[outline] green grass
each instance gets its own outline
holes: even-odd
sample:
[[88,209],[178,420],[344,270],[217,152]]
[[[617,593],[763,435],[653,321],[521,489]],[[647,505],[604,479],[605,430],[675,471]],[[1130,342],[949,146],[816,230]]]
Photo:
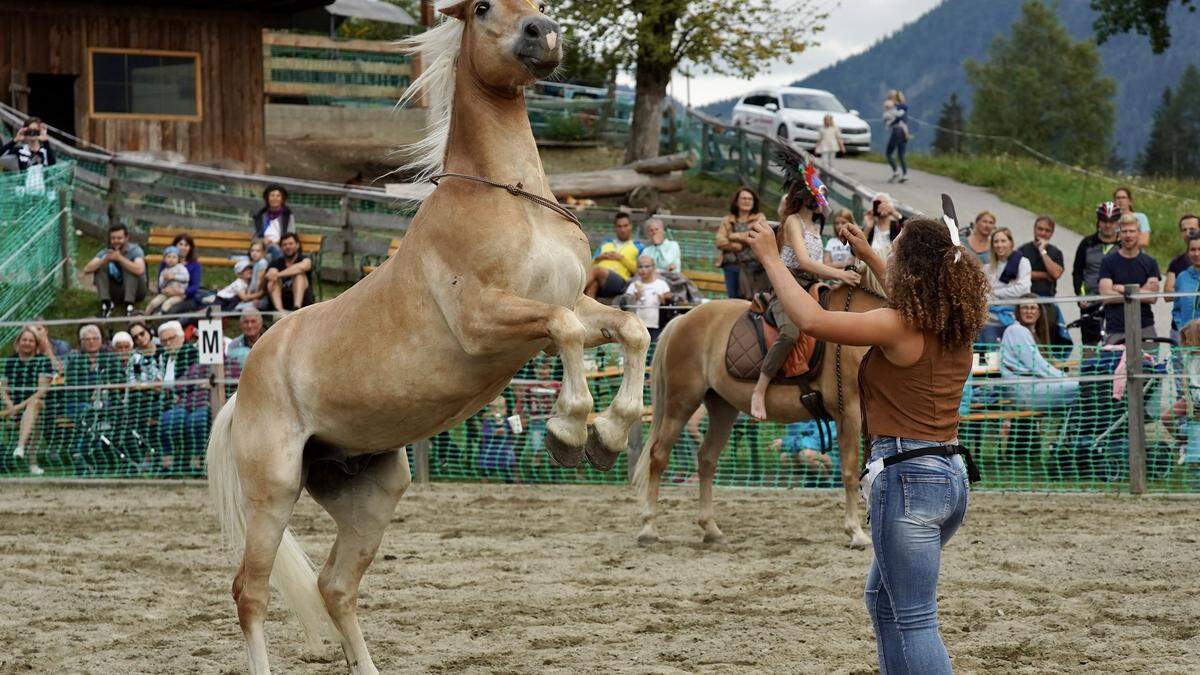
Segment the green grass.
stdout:
[[[1183,249],[1177,226],[1180,215],[1200,212],[1200,202],[1193,196],[1200,195],[1200,181],[1088,176],[1066,168],[1029,159],[1006,156],[952,156],[910,155],[907,159],[912,167],[990,190],[1005,201],[1037,213],[1049,214],[1060,225],[1085,235],[1095,232],[1095,209],[1098,203],[1111,199],[1113,190],[1119,185],[1128,186],[1133,192],[1135,209],[1146,214],[1153,229],[1148,252],[1164,265]],[[1151,190],[1174,196],[1154,195]]]

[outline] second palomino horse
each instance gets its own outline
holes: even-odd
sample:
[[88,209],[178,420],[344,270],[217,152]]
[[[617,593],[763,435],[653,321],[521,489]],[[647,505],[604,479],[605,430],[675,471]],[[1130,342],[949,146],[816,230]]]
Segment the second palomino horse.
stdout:
[[[420,147],[425,175],[443,174],[438,187],[419,209],[397,254],[338,298],[302,309],[278,322],[258,342],[247,358],[237,394],[217,414],[208,449],[209,484],[226,536],[243,549],[232,590],[253,673],[269,672],[264,631],[270,580],[300,618],[310,638],[328,637],[340,644],[353,673],[377,673],[355,614],[359,582],[376,552],[396,504],[411,480],[404,445],[457,425],[497,396],[523,365],[541,350],[557,351],[563,363],[563,387],[548,425],[547,446],[561,465],[577,466],[585,456],[596,468],[609,469],[641,414],[648,331],[634,315],[606,307],[582,295],[591,258],[587,239],[575,221],[553,201],[527,117],[522,87],[551,74],[562,58],[560,28],[528,0],[453,0],[438,2],[444,23],[410,41],[426,66],[407,96],[425,95],[438,129]],[[295,503],[304,489],[336,520],[338,535],[319,577],[287,526]],[[592,404],[581,359],[586,346],[620,341],[627,369],[613,404],[587,426]]]

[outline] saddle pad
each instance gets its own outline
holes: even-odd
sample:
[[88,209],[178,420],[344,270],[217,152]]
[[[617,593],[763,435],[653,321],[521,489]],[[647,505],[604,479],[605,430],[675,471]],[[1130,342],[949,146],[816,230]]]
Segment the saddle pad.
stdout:
[[739,317],[732,328],[728,339],[725,360],[728,373],[736,379],[747,380],[757,380],[760,370],[760,366],[767,349],[763,330],[764,322],[761,314],[746,312]]

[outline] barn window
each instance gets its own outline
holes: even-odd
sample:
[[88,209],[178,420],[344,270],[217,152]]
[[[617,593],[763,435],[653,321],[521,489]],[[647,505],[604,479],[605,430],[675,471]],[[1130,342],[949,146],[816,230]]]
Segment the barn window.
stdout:
[[89,79],[91,114],[96,117],[179,119],[199,120],[201,116],[200,58],[198,53],[139,50],[89,49],[90,75]]

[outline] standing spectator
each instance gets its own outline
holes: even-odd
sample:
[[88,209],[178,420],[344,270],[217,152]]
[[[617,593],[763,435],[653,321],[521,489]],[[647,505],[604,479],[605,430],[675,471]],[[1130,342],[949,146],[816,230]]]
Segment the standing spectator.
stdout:
[[[1007,300],[1019,298],[1029,293],[1031,286],[1031,266],[1029,260],[1022,255],[1016,253],[1013,235],[1009,227],[996,228],[992,234],[990,262],[983,267],[992,286],[988,301]],[[1014,322],[1015,311],[1013,305],[989,305],[989,317],[980,336],[980,342],[991,344],[1000,342],[1006,328]]]
[[263,196],[264,206],[251,217],[254,230],[253,238],[262,240],[270,262],[274,262],[284,254],[281,245],[283,236],[294,230],[292,212],[287,205],[288,193],[284,187],[277,185],[269,185],[264,189]]
[[824,115],[823,125],[813,152],[819,157],[819,164],[827,170],[833,169],[834,160],[839,152],[844,154],[845,150],[844,142],[839,130],[835,124],[832,114]]
[[162,345],[158,363],[164,387],[165,408],[160,417],[160,438],[162,449],[162,470],[170,472],[177,458],[181,461],[191,460],[194,469],[201,453],[200,445],[208,426],[208,408],[206,403],[197,398],[197,392],[202,397],[207,396],[207,389],[193,385],[177,385],[176,382],[199,378],[199,356],[195,345],[185,344],[182,325],[177,321],[168,321],[161,325],[158,332]]
[[252,290],[251,283],[253,275],[253,264],[247,259],[239,259],[234,266],[235,280],[217,292],[216,301],[222,311],[232,311],[254,306],[257,300],[264,296],[264,292]]
[[539,480],[548,419],[552,416],[555,402],[561,390],[561,384],[554,376],[554,363],[551,357],[543,354],[536,359],[534,370],[534,382],[516,388],[516,404],[517,412],[522,414],[527,428],[530,471],[532,480]]
[[[1120,211],[1113,202],[1104,202],[1098,205],[1096,213],[1096,232],[1084,238],[1077,247],[1072,270],[1073,292],[1079,295],[1096,295],[1100,293],[1099,276],[1101,262],[1117,245],[1117,222],[1120,217]],[[1101,303],[1079,303],[1081,311],[1080,328],[1082,345],[1097,345],[1101,339],[1103,320]]]
[[882,259],[886,260],[890,254],[892,243],[898,235],[902,226],[902,216],[896,208],[890,195],[886,193],[880,192],[873,197],[871,210],[864,214],[864,226],[863,230],[872,248]]
[[[765,216],[761,212],[758,194],[752,189],[744,186],[736,191],[730,205],[730,213],[723,218],[716,235],[716,246],[720,252],[720,266],[723,270],[727,295],[730,298],[748,298],[750,278],[746,280],[747,286],[742,286],[742,277],[753,273],[761,276],[761,270],[747,242],[747,233],[754,222],[766,222]],[[746,270],[751,266],[756,266],[758,270]]]
[[[806,487],[817,487],[822,478],[831,474],[833,470],[833,458],[829,454],[824,454],[820,439],[819,423],[811,419],[786,425],[784,437],[772,441],[771,448],[778,453],[781,469],[788,474],[788,487],[791,487],[796,474],[802,472],[806,473],[803,483]],[[831,447],[836,447],[836,423],[829,421],[828,426],[833,435],[830,441]]]
[[1136,218],[1139,226],[1139,246],[1143,249],[1149,245],[1151,233],[1151,226],[1145,213],[1134,211],[1132,194],[1129,188],[1123,186],[1116,188],[1113,193],[1113,201],[1121,211],[1121,215],[1131,215]]
[[664,226],[661,220],[655,218],[647,219],[644,227],[649,243],[642,248],[640,255],[650,257],[653,261],[658,272],[681,273],[682,267],[680,246],[676,241],[667,239]]
[[507,402],[503,396],[499,396],[489,404],[482,422],[482,446],[479,453],[478,465],[485,481],[499,478],[507,483],[513,483],[512,468],[516,463],[514,435],[507,422]]
[[[1200,230],[1193,233],[1189,239],[1186,254],[1189,265],[1173,277],[1168,272],[1168,282],[1173,288],[1167,288],[1167,292],[1179,292],[1183,293],[1200,292]],[[1174,298],[1172,312],[1172,337],[1178,344],[1180,336],[1178,328],[1200,318],[1200,296],[1185,296]]]
[[[903,183],[907,181],[907,167],[905,157],[906,147],[909,136],[907,120],[908,114],[908,106],[902,92],[894,91],[885,102],[883,116],[885,125],[889,131],[889,136],[886,151],[886,157],[893,172],[888,182],[899,182]],[[892,155],[898,156],[899,171],[895,160]]]
[[990,262],[991,250],[991,238],[997,223],[997,217],[989,211],[981,211],[975,218],[970,227],[964,242],[969,250],[976,255],[982,265],[986,265]]
[[1065,270],[1063,252],[1050,242],[1056,227],[1055,221],[1048,215],[1037,216],[1034,225],[1034,240],[1021,246],[1020,251],[1031,263],[1031,289],[1034,294],[1041,297],[1055,297],[1057,282]]
[[[1141,232],[1139,220],[1132,214],[1120,215],[1119,248],[1105,256],[1101,263],[1099,273],[1099,294],[1114,297],[1105,301],[1104,312],[1106,343],[1110,345],[1123,341],[1125,332],[1123,294],[1126,285],[1137,284],[1142,292],[1157,292],[1160,287],[1160,273],[1157,260],[1141,251]],[[1141,299],[1142,336],[1146,338],[1156,338],[1153,313],[1150,305],[1158,301],[1156,297]]]
[[174,246],[169,246],[164,249],[157,282],[158,294],[151,299],[146,308],[146,314],[166,312],[185,299],[190,276],[187,267],[180,262],[180,253],[178,248]]
[[17,443],[13,451],[13,458],[19,460],[28,456],[28,471],[34,475],[41,475],[45,472],[37,463],[36,450],[33,446],[40,414],[44,407],[46,393],[57,369],[52,360],[45,352],[49,351],[48,343],[39,345],[38,335],[28,326],[19,332],[15,342],[15,356],[4,360],[3,369],[0,373],[0,418],[18,417],[20,421]]
[[[1040,350],[1051,344],[1051,325],[1038,302],[1019,305],[1014,323],[1008,326],[1004,333],[1001,345],[1001,375],[1006,378],[1065,378],[1066,374],[1049,363]],[[1044,410],[1064,407],[1075,401],[1080,383],[1073,381],[1015,385],[1014,396],[1022,409]],[[1025,298],[1037,298],[1032,293]]]
[[[1170,261],[1163,286],[1164,292],[1171,293],[1176,291],[1177,277],[1185,270],[1192,266],[1189,255],[1190,243],[1193,234],[1200,233],[1200,218],[1190,213],[1180,217],[1178,224],[1180,233],[1184,246],[1184,250]],[[1171,328],[1171,337],[1178,345],[1180,337],[1179,332],[1183,324],[1177,324],[1173,313]],[[1178,298],[1173,301],[1178,304]]]
[[127,316],[134,314],[135,304],[144,299],[148,292],[147,269],[144,252],[140,246],[130,241],[127,227],[119,223],[108,227],[108,245],[100,250],[83,268],[83,273],[92,275],[100,300],[100,316],[105,317],[111,316],[115,304],[123,304]]
[[[849,245],[836,236],[829,238],[826,243],[823,258],[823,264],[835,269],[846,269],[855,263],[853,252]],[[848,224],[857,226],[854,220],[853,215],[848,209],[839,209],[832,214],[836,231]]]
[[[172,241],[172,246],[178,249],[182,264],[186,267],[188,274],[186,293],[184,299],[174,305],[172,313],[179,314],[197,311],[203,306],[203,297],[208,294],[202,287],[202,268],[198,258],[194,240],[190,234],[180,233],[175,236]],[[164,266],[160,264],[160,274]]]
[[290,311],[313,304],[314,300],[312,292],[311,277],[313,266],[311,258],[303,253],[298,237],[293,231],[282,236],[280,243],[283,255],[271,263],[266,276],[268,291],[275,311]]
[[258,309],[251,307],[246,307],[242,311],[239,321],[239,326],[243,333],[232,340],[228,346],[227,350],[250,350],[262,335],[264,325],[262,316]]
[[619,213],[614,218],[614,228],[615,238],[607,238],[595,249],[592,269],[584,292],[591,297],[610,298],[620,296],[636,271],[637,259],[643,247],[632,239],[633,229],[629,214]]
[[668,303],[672,297],[669,285],[658,277],[654,259],[647,255],[643,255],[638,258],[637,278],[628,285],[624,294],[636,308],[635,312],[648,329],[652,341],[656,340],[660,331],[659,306]]

